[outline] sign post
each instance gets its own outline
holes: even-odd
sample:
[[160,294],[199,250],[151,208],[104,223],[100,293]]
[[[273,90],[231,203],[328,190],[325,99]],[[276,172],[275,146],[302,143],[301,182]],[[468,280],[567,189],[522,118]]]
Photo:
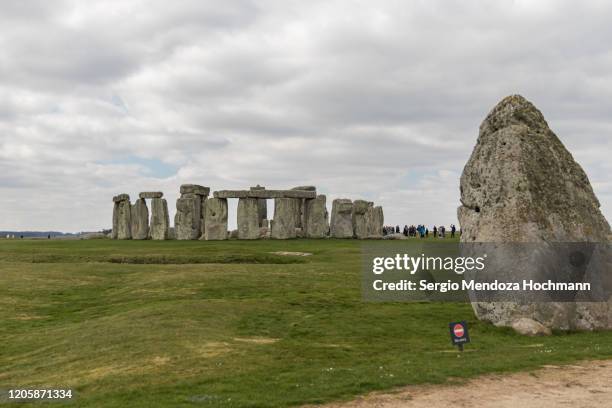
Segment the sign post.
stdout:
[[459,351],[463,352],[463,345],[470,342],[467,324],[464,320],[459,322],[453,322],[449,323],[449,327],[451,339],[452,344],[458,346]]

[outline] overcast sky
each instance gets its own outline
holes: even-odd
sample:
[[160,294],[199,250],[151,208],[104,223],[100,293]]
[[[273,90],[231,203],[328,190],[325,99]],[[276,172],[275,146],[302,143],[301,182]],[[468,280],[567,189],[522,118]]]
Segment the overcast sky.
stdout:
[[78,231],[111,228],[112,195],[152,190],[164,191],[173,217],[180,183],[197,183],[216,189],[247,188],[258,183],[272,189],[314,184],[329,198],[364,198],[384,207],[386,223],[455,223],[459,196],[459,176],[475,143],[479,124],[491,108],[506,95],[518,93],[532,101],[544,114],[552,128],[587,172],[607,219],[612,219],[612,2],[514,1],[289,1],[127,1],[1,1],[0,8],[0,229]]

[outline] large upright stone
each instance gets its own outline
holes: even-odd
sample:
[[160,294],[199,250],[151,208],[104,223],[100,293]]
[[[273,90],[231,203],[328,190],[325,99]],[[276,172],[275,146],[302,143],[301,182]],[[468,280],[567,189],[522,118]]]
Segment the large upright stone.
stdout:
[[[258,205],[258,222],[260,227],[264,227],[263,223],[267,218],[267,200],[265,199],[259,198],[261,199],[257,199]],[[250,187],[250,191],[263,190],[265,190],[265,187],[259,185],[252,187]]]
[[158,198],[153,198],[152,201],[150,235],[153,240],[164,240],[169,239],[169,233],[170,223],[167,203],[166,199]]
[[201,214],[200,223],[200,239],[203,240],[205,239],[205,227],[206,219],[205,221],[206,215],[206,209],[208,198],[204,196],[201,196],[201,207],[200,216]]
[[384,217],[383,210],[382,206],[375,206],[370,201],[368,204],[368,208],[365,215],[366,228],[366,232],[367,238],[374,239],[382,238],[382,231],[384,223]]
[[275,198],[274,218],[271,224],[271,238],[276,239],[285,239],[296,238],[296,218],[297,208],[299,204],[299,201],[293,198]]
[[201,214],[201,196],[193,193],[186,193],[177,199],[176,205],[175,226],[176,240],[194,240],[199,238],[201,234],[200,224]]
[[[478,140],[470,158],[465,167],[460,181],[461,199],[458,215],[462,230],[461,242],[492,243],[497,248],[506,248],[508,243],[530,243],[538,248],[552,247],[554,242],[609,242],[610,227],[599,209],[600,205],[583,170],[549,127],[540,111],[523,97],[514,95],[504,99],[493,108],[481,125]],[[519,302],[479,302],[474,296],[472,305],[478,318],[500,325],[511,326],[522,318],[531,319],[553,329],[588,329],[612,328],[611,308],[608,302],[546,302],[527,304]],[[537,253],[525,258],[513,256],[507,258],[503,269],[515,273],[544,268],[546,261]],[[609,273],[602,278],[609,280]]]
[[205,226],[206,224],[205,237],[206,240],[226,240],[228,237],[228,206],[227,199],[221,198],[211,198],[207,200],[206,209]]
[[149,234],[149,213],[148,208],[146,204],[145,199],[139,198],[131,207],[131,229],[132,239],[139,240],[143,240],[148,238]]
[[329,226],[328,213],[326,205],[326,195],[319,195],[314,199],[309,199],[305,200],[304,213],[304,235],[308,238],[326,238],[329,234]]
[[[304,228],[304,224],[305,202],[306,199],[302,198],[303,199],[298,199],[298,205],[296,211],[296,228]],[[296,191],[309,191],[316,192],[316,186],[299,186],[290,189]]]
[[112,237],[115,239],[121,239],[123,240],[132,238],[131,229],[131,207],[129,195],[125,194],[121,194],[113,198],[114,205],[113,214],[113,226]]
[[336,238],[353,238],[353,227],[352,218],[353,204],[351,200],[347,199],[335,199],[332,204],[332,211],[330,227],[330,236]]
[[368,238],[368,230],[367,225],[366,214],[371,203],[367,201],[363,200],[355,200],[353,204],[352,218],[354,237],[358,239],[364,239]]
[[237,215],[238,239],[255,239],[259,238],[260,226],[258,215],[258,198],[240,198],[238,202]]

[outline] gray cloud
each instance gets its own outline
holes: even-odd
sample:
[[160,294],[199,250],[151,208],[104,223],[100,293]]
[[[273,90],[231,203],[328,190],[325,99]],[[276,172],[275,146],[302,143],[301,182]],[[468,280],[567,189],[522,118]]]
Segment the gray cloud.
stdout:
[[452,223],[458,203],[458,178],[476,140],[480,122],[497,101],[508,94],[521,93],[540,107],[552,128],[586,170],[608,218],[612,215],[612,189],[609,154],[612,149],[612,56],[610,49],[612,5],[602,1],[433,1],[414,3],[399,1],[187,1],[178,3],[118,1],[95,2],[4,1],[0,5],[0,207],[3,213],[0,229],[33,229],[92,230],[110,226],[112,194],[162,189],[172,203],[182,182],[196,182],[216,188],[244,188],[258,183],[275,188],[314,183],[332,199],[336,197],[368,198],[384,205],[388,223]]

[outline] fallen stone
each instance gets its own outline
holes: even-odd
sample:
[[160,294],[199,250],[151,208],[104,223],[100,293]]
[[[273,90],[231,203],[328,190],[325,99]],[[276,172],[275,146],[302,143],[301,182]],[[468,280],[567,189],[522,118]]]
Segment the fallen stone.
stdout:
[[131,229],[132,239],[139,240],[146,240],[149,236],[149,213],[148,208],[144,199],[140,197],[131,207]]
[[552,334],[551,330],[545,326],[538,322],[532,319],[528,318],[520,318],[513,322],[511,326],[517,333],[528,336],[547,336]]
[[292,190],[223,190],[214,192],[214,197],[219,198],[261,198],[265,199],[288,198],[316,198],[316,191]]
[[271,224],[271,239],[285,239],[296,238],[296,208],[298,205],[298,201],[292,198],[275,198],[274,218]]
[[168,208],[166,199],[160,198],[153,198],[152,200],[150,234],[152,240],[163,240],[170,239],[169,231],[170,227]]
[[163,196],[163,192],[142,192],[139,194],[139,198],[142,199],[147,199],[162,198]]
[[353,229],[352,218],[353,204],[351,200],[347,199],[334,199],[332,205],[332,212],[330,226],[330,236],[336,238],[353,238]]
[[242,198],[238,200],[237,215],[237,221],[238,231],[237,238],[242,239],[255,239],[259,238],[259,228],[258,199],[254,198]]
[[211,198],[207,200],[205,223],[206,227],[205,232],[205,240],[226,240],[228,236],[227,224],[228,226],[228,204],[226,199],[220,198]]
[[[495,243],[499,249],[503,243],[551,244],[557,242],[609,242],[610,227],[600,211],[600,205],[583,170],[549,127],[542,114],[535,106],[519,95],[506,97],[492,109],[481,125],[478,140],[470,158],[465,167],[460,181],[461,205],[458,209],[458,217],[462,229],[461,242]],[[542,302],[527,304],[516,302],[480,302],[472,296],[472,305],[478,318],[502,326],[510,326],[519,319],[526,318],[539,322],[547,328],[589,330],[612,328],[611,309],[608,302]],[[546,260],[538,253],[528,259],[513,257],[502,258],[507,264],[502,266],[525,279],[536,277]],[[610,276],[606,275],[601,287],[610,287]],[[610,260],[609,253],[601,256]]]
[[210,192],[210,188],[199,185],[191,184],[184,184],[180,186],[180,191],[181,195],[186,194],[196,194],[198,195],[207,197],[208,196]]
[[304,233],[307,238],[326,238],[329,234],[329,218],[326,203],[326,195],[319,195],[314,199],[305,200],[304,220]]

